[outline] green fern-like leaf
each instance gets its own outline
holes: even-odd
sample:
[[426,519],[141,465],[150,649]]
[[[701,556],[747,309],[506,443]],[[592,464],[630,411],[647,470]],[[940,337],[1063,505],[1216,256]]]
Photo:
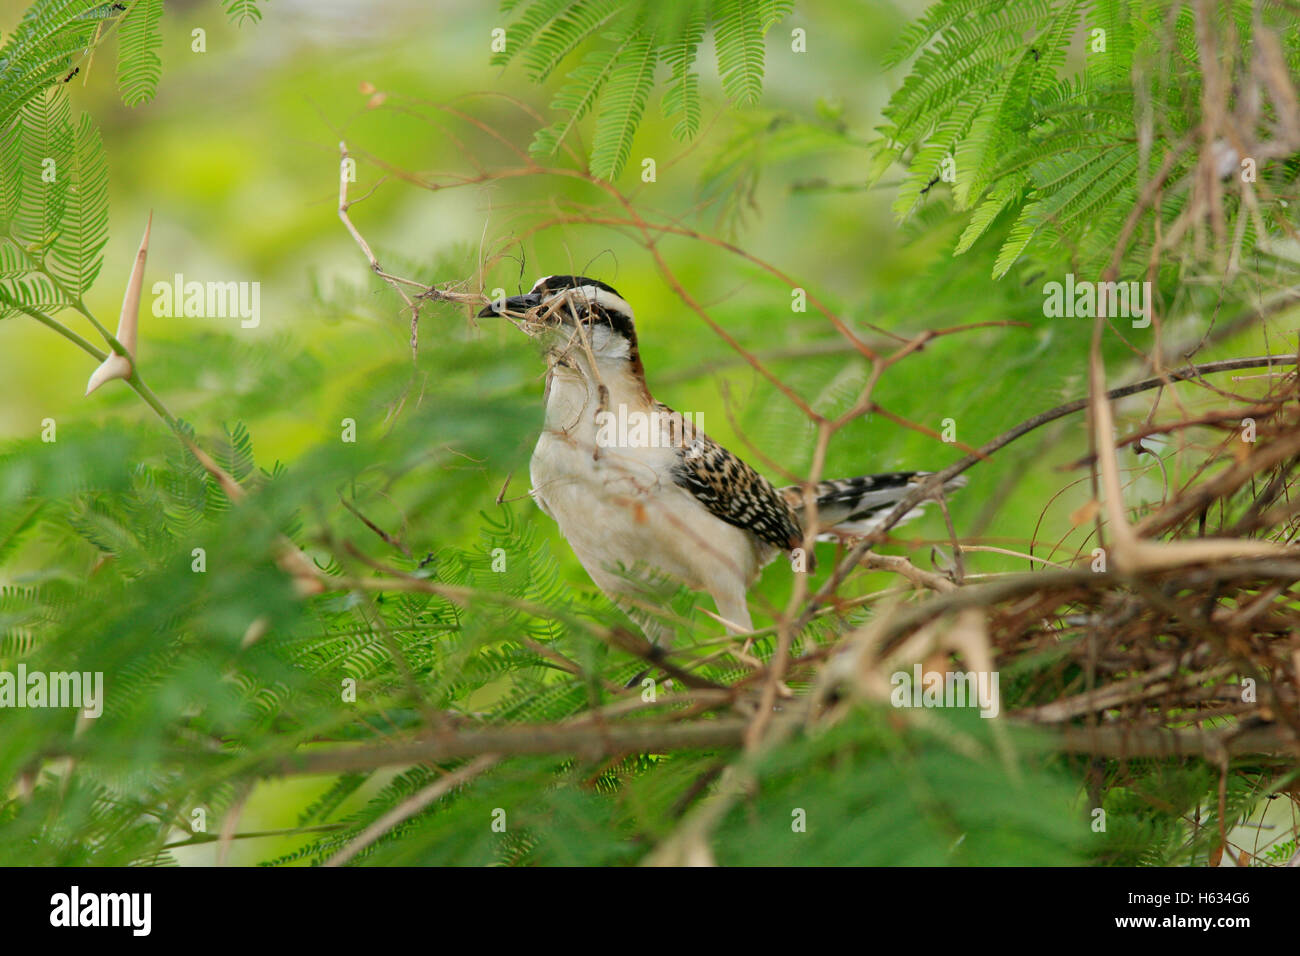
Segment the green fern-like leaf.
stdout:
[[[106,26],[119,19],[118,81],[124,102],[132,106],[149,100],[155,95],[161,71],[159,25],[164,0],[133,0],[127,3],[108,3],[91,0],[35,0],[0,50],[0,131],[9,129],[22,109],[37,95],[71,79],[76,66],[84,62],[104,39],[116,32]],[[256,0],[222,0],[229,16],[237,24],[260,21],[262,14]]]
[[693,8],[686,15],[678,33],[665,48],[664,59],[670,68],[671,75],[663,101],[663,112],[669,119],[677,119],[672,132],[675,139],[686,142],[698,133],[701,120],[701,105],[698,75],[692,68],[705,33],[706,21],[703,11]]
[[83,0],[38,0],[27,11],[9,39],[0,50],[0,129],[7,128],[25,104],[35,95],[63,79],[74,59],[83,55],[96,35],[106,5]]
[[561,13],[540,31],[527,50],[524,57],[527,71],[532,79],[539,82],[544,81],[566,57],[590,38],[611,25],[629,6],[631,0],[581,0],[565,5]]
[[619,59],[633,38],[625,35],[616,46],[601,48],[591,52],[580,67],[574,70],[551,104],[552,109],[568,112],[567,119],[537,132],[530,149],[536,154],[553,154],[582,117],[590,111],[608,80],[619,67]]
[[99,131],[85,114],[73,125],[66,93],[53,91],[33,97],[0,144],[0,156],[6,185],[0,222],[0,294],[10,310],[56,310],[85,295],[100,271],[108,224],[108,186],[106,162]]
[[262,18],[262,12],[258,5],[258,0],[223,0],[227,16],[231,23],[241,27],[246,23],[258,23]]
[[[34,309],[42,311],[57,310],[68,303],[49,276],[40,274],[47,264],[54,265],[56,245],[60,240],[71,187],[75,179],[76,142],[66,95],[57,92],[35,96],[23,109],[13,129],[7,134],[3,149],[6,217],[2,223],[4,253],[0,258],[6,278],[0,281],[0,301],[6,314]],[[80,196],[72,193],[74,207]]]
[[713,7],[716,27],[717,60],[724,91],[737,105],[753,105],[761,95],[764,59],[763,26],[757,6],[740,0],[718,0]]
[[162,64],[159,52],[162,40],[160,25],[163,9],[162,0],[135,0],[123,15],[119,27],[118,81],[123,101],[128,107],[150,101],[156,92],[161,74]]
[[954,255],[959,255],[965,252],[986,232],[1001,213],[1020,197],[1028,177],[1022,174],[1018,177],[1007,177],[994,188],[986,200],[975,209],[954,250]]
[[924,15],[906,28],[886,56],[883,65],[887,68],[894,68],[906,60],[948,27],[966,18],[970,18],[1003,5],[1000,0],[949,0],[944,3],[936,3],[929,8]]
[[591,169],[594,174],[612,180],[620,174],[630,154],[633,137],[653,88],[657,56],[654,37],[638,34],[626,46],[618,64],[611,74],[607,92],[603,99],[594,139]]
[[96,280],[102,265],[102,253],[108,238],[108,169],[99,130],[87,115],[83,114],[78,122],[70,183],[58,236],[54,241],[47,266],[73,296],[83,296]]
[[0,318],[7,317],[21,313],[30,314],[34,311],[44,313],[55,311],[68,305],[62,294],[44,276],[28,276],[0,281]]
[[71,182],[75,142],[67,95],[53,92],[35,97],[22,112],[22,146],[19,169],[14,172],[25,179],[21,200],[14,222],[16,237],[38,261],[44,259],[60,227]]
[[16,218],[20,209],[24,180],[22,173],[22,141],[23,127],[21,123],[13,123],[7,128],[0,128],[0,234],[7,234],[11,232],[13,222]]
[[795,8],[794,0],[758,0],[758,10],[761,27],[765,34],[777,23],[791,14]]
[[[537,34],[558,17],[571,5],[571,0],[523,0],[527,5],[520,17],[508,26],[504,50],[495,52],[490,60],[493,65],[503,66],[510,62],[521,50],[530,49]],[[503,14],[510,14],[519,6],[520,0],[503,0],[501,8]],[[553,47],[551,52],[558,52]]]
[[598,114],[590,165],[595,174],[611,178],[620,174],[630,153],[632,139],[643,117],[659,62],[669,65],[668,84],[661,102],[663,114],[673,121],[673,137],[684,142],[699,132],[702,114],[698,53],[710,26],[715,32],[718,66],[724,91],[735,105],[754,105],[762,92],[766,32],[794,9],[791,0],[706,0],[670,5],[651,0],[510,0],[501,4],[502,13],[517,15],[507,29],[507,46],[493,55],[492,63],[502,66],[520,57],[531,79],[545,81],[583,48],[588,47],[578,65],[570,69],[551,107],[568,115],[537,132],[530,148],[534,154],[553,154],[589,112]]
[[1132,181],[1137,169],[1137,148],[1133,147],[1111,150],[1099,155],[1075,155],[1045,163],[1035,174],[1040,189],[1048,193],[1045,197],[1026,206],[1011,231],[994,264],[994,277],[1003,276],[1019,257],[1027,245],[1041,230],[1050,225],[1061,227],[1096,210]]

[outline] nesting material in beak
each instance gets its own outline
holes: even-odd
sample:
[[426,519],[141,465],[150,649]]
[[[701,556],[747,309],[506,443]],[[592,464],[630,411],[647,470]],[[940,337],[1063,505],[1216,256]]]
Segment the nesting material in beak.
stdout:
[[490,303],[477,314],[480,318],[500,315],[504,312],[519,313],[524,313],[540,304],[542,300],[541,294],[535,293],[530,293],[509,297],[499,302]]

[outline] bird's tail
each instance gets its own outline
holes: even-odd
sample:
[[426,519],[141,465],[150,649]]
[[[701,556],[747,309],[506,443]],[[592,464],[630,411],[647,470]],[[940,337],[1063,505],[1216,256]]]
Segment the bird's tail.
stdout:
[[[874,531],[899,500],[933,472],[893,472],[888,473],[825,481],[817,485],[817,520],[819,537],[826,538],[864,535]],[[781,493],[801,517],[804,506],[801,488],[797,485],[779,489]],[[965,476],[958,476],[945,483],[943,490],[946,495],[967,484]],[[911,520],[923,512],[923,501],[906,513],[897,524]]]

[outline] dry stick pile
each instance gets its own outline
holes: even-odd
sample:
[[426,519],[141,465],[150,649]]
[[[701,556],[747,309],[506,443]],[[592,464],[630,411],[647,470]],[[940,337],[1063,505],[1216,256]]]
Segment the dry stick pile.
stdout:
[[[557,726],[486,728],[454,721],[426,739],[294,758],[273,772],[322,772],[471,756],[553,752],[598,757],[645,751],[743,746],[748,751],[729,787],[698,806],[654,856],[657,862],[709,859],[705,834],[745,788],[756,755],[804,728],[836,718],[854,698],[887,699],[887,675],[902,662],[927,661],[929,669],[990,671],[1033,659],[1043,661],[1014,693],[1012,719],[1052,730],[1059,751],[1123,758],[1200,756],[1225,769],[1227,758],[1248,755],[1264,766],[1292,766],[1300,750],[1300,608],[1292,587],[1300,576],[1300,552],[1291,548],[1299,506],[1290,500],[1300,458],[1300,414],[1295,373],[1274,373],[1272,390],[1249,404],[1141,429],[1118,444],[1096,438],[1114,434],[1110,401],[1187,381],[1228,397],[1205,377],[1234,369],[1295,366],[1296,356],[1266,356],[1195,365],[1106,392],[1098,352],[1099,331],[1091,365],[1091,396],[1035,416],[941,472],[896,507],[881,530],[857,542],[818,592],[809,595],[801,582],[786,614],[777,616],[777,652],[748,677],[727,688],[692,676],[690,661],[665,661],[640,635],[613,628],[594,635],[657,664],[691,690],[656,702],[620,701]],[[1100,550],[1075,556],[1074,566],[984,577],[968,584],[871,551],[900,517],[951,478],[1047,422],[1087,410],[1094,434],[1092,464],[1101,488],[1093,513]],[[648,222],[625,195],[580,171],[541,167],[519,152],[523,165],[502,175],[555,175],[586,180],[616,202],[619,212],[571,212],[562,221],[621,227],[639,236],[669,286],[750,365],[812,417],[818,428],[817,470],[832,434],[851,418],[874,410],[910,429],[928,430],[880,408],[870,394],[881,373],[950,328],[905,340],[890,332],[892,355],[858,338],[819,303],[814,304],[873,366],[869,383],[851,413],[833,422],[816,415],[754,356],[733,340],[676,281],[656,245],[668,233],[724,248],[793,286],[793,280],[748,253],[672,222]],[[1217,428],[1227,437],[1203,453],[1194,477],[1133,523],[1124,512],[1116,448],[1147,452],[1143,439]],[[792,657],[799,636],[814,619],[872,599],[842,600],[837,593],[847,577],[861,567],[894,572],[903,583],[866,625]],[[421,305],[432,300],[482,305],[486,296],[387,274],[352,222],[345,171],[340,177],[339,216],[375,272],[397,291],[409,313],[414,351]],[[382,567],[380,577],[343,583],[347,586],[434,592],[469,601],[431,582]],[[774,717],[772,704],[788,683],[812,687]],[[1254,441],[1241,439],[1245,419],[1254,421]],[[552,649],[537,649],[574,668]],[[494,179],[486,172],[465,184]]]
[[[1050,661],[1023,690],[1015,718],[1060,726],[1087,717],[1089,727],[1111,727],[1117,732],[1094,736],[1097,753],[1137,756],[1193,752],[1214,756],[1222,751],[1300,753],[1300,607],[1292,588],[1300,576],[1300,552],[1291,549],[1300,504],[1289,499],[1300,461],[1300,407],[1296,403],[1296,377],[1290,374],[1251,409],[1257,426],[1256,442],[1242,442],[1236,421],[1227,426],[1229,436],[1200,463],[1199,480],[1170,492],[1165,501],[1133,527],[1111,506],[1113,546],[1082,555],[1077,568],[1001,576],[991,583],[952,589],[918,604],[897,605],[848,641],[856,651],[854,671],[869,689],[881,690],[863,672],[888,658],[912,660],[946,646],[935,625],[952,615],[958,622],[945,644],[974,666],[985,645],[1003,666],[1028,656]],[[1170,432],[1201,423],[1194,419],[1162,427]],[[1090,739],[1088,734],[1074,734],[1071,750]],[[1249,731],[1250,748],[1230,743]],[[1222,732],[1201,735],[1198,729],[1226,725]],[[1098,456],[1114,462],[1113,449]],[[1194,733],[1164,734],[1177,727]]]

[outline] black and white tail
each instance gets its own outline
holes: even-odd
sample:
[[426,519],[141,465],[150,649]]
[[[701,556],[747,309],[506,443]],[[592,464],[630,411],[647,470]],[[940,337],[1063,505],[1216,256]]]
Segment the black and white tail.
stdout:
[[[932,472],[894,472],[820,482],[817,487],[817,520],[820,539],[864,535],[874,531],[896,503]],[[803,498],[800,486],[788,486],[778,491],[788,501],[802,520]],[[944,484],[944,493],[950,493],[967,484],[965,476],[957,476]],[[921,502],[904,515],[897,525],[910,520],[922,514],[925,501]]]

